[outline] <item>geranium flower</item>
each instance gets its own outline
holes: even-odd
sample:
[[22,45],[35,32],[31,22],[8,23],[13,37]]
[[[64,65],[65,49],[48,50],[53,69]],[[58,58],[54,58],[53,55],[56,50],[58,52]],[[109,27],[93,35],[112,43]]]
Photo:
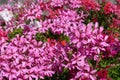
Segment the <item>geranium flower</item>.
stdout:
[[92,10],[90,9],[95,10],[100,10],[99,6],[100,8],[100,6],[96,1],[92,0],[81,0],[82,5],[81,3],[81,5],[87,10]]
[[117,7],[113,4],[109,2],[107,2],[104,7],[104,13],[106,14],[110,14],[116,12],[114,11],[115,9]]
[[102,70],[101,70],[97,72],[98,78],[104,80],[102,79],[107,79],[107,77],[108,71],[104,69]]
[[[89,11],[93,10],[95,11],[99,11],[100,9],[100,5],[96,2],[93,0],[38,0],[27,0],[22,3],[22,7],[19,3],[12,6],[8,5],[1,7],[0,15],[4,19],[7,24],[5,25],[1,25],[0,32],[0,78],[1,80],[5,78],[7,79],[16,80],[24,80],[28,79],[30,80],[34,79],[38,80],[38,78],[43,79],[46,77],[50,78],[55,76],[52,75],[60,74],[64,72],[64,69],[67,69],[70,74],[70,76],[68,80],[85,80],[83,79],[91,80],[95,80],[100,77],[101,80],[107,79],[107,71],[102,71],[100,70],[96,75],[96,69],[97,68],[93,69],[94,67],[88,63],[89,58],[90,59],[95,60],[97,63],[100,59],[99,55],[105,56],[109,57],[111,55],[113,56],[120,52],[120,41],[116,38],[112,37],[115,35],[105,34],[106,32],[103,27],[100,27],[98,23],[99,21],[94,24],[91,22],[87,24],[84,24],[84,20],[89,13],[90,12],[86,13],[84,11],[85,10]],[[115,10],[111,10],[115,8],[115,6],[114,5],[107,3],[104,8],[108,14],[114,13]],[[14,38],[7,39],[7,36],[10,36],[10,32],[13,36],[15,34]],[[21,30],[21,34],[16,34],[19,33],[18,27]],[[117,24],[119,24],[119,21],[117,21]],[[12,14],[11,16],[7,14]],[[5,17],[8,16],[8,19]],[[51,32],[48,31],[50,30]],[[104,72],[103,74],[101,73]],[[84,6],[84,10],[83,9]]]

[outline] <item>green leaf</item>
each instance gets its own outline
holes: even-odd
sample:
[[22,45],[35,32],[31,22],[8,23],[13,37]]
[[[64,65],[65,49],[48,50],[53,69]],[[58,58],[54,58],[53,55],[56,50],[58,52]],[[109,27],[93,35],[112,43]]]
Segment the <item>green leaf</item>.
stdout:
[[46,40],[46,36],[45,38],[44,33],[38,33],[35,35],[35,39],[38,41],[40,41],[45,42]]
[[88,62],[94,69],[95,67],[97,62],[95,60],[89,59]]
[[11,31],[8,35],[9,39],[15,38],[17,34],[22,35],[23,31],[23,29],[21,28],[16,28],[18,29],[14,29],[12,33]]
[[112,67],[108,69],[108,75],[111,79],[112,77],[112,80],[120,80],[120,63],[119,65]]
[[70,38],[67,36],[63,36],[63,40],[64,40],[69,43],[70,42]]

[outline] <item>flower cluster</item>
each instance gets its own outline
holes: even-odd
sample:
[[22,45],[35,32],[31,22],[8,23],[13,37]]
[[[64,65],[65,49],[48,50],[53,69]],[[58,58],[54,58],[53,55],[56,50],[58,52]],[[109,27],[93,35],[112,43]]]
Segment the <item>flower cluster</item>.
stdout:
[[[113,65],[120,64],[119,61],[120,48],[119,29],[118,27],[119,23],[117,12],[118,8],[118,5],[114,5],[110,3],[104,2],[102,5],[92,0],[37,0],[35,1],[31,0],[27,0],[22,3],[19,2],[14,5],[3,5],[0,10],[0,80],[39,80],[94,80],[98,80],[96,79],[103,80],[110,79],[108,76],[109,72],[107,69]],[[114,59],[114,58],[118,60],[116,62],[109,61]],[[106,17],[107,13],[111,15]],[[118,18],[113,17],[117,15]],[[110,26],[117,26],[114,28]],[[110,16],[109,20],[106,19]],[[93,20],[93,18],[96,19],[97,20]],[[105,20],[101,20],[101,18],[104,19]],[[96,13],[93,15],[91,14]],[[9,1],[12,2],[12,0]],[[103,23],[106,22],[106,24]]]

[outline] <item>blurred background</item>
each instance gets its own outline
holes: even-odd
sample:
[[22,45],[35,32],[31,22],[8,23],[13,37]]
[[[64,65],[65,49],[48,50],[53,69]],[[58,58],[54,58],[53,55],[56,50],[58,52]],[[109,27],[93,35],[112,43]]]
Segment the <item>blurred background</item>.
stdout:
[[[8,2],[8,0],[0,0],[0,5],[5,4],[9,3]],[[13,0],[11,1],[18,2],[16,1],[22,2],[24,0]]]
[[0,0],[0,4],[6,4],[7,2],[7,0]]
[[[5,4],[7,4],[8,0],[0,0],[0,5]],[[18,1],[22,2],[24,0],[12,0],[16,2]],[[108,0],[106,1],[112,1],[110,2],[115,3],[115,0]],[[101,0],[95,0],[101,3],[103,1]]]

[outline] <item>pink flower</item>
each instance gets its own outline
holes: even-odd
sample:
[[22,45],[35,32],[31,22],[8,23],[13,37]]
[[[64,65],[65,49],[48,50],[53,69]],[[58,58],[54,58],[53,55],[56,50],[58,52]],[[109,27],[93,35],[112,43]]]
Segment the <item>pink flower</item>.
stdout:
[[101,79],[104,80],[102,79],[107,79],[107,77],[108,71],[103,69],[103,70],[98,71],[97,74],[100,80]]
[[116,12],[114,11],[115,9],[117,7],[113,4],[109,2],[107,2],[104,7],[104,13],[106,14],[110,14]]
[[95,10],[99,10],[100,9],[99,6],[100,6],[96,1],[92,0],[81,0],[82,5],[81,3],[81,5],[87,10],[92,10],[90,9]]
[[51,5],[56,7],[57,6],[61,7],[64,3],[66,1],[62,0],[52,0]]
[[6,40],[7,38],[7,33],[1,29],[0,30],[0,40],[3,36]]

